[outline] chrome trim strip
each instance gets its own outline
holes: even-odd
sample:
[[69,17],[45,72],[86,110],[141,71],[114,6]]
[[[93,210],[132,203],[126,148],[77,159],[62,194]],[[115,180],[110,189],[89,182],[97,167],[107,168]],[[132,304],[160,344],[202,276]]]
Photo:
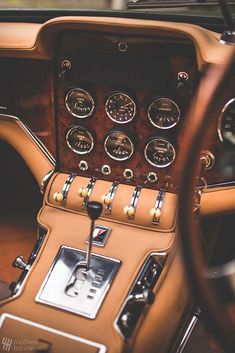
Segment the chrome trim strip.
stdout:
[[182,338],[176,351],[174,352],[177,353],[183,353],[184,350],[189,339],[190,338],[193,331],[198,321],[198,317],[194,315],[191,320],[186,330],[185,331],[183,338]]
[[87,203],[89,202],[89,199],[93,189],[96,181],[97,179],[93,177],[94,178],[91,178],[86,188],[88,191],[88,192],[87,196],[83,199],[82,206],[83,209],[86,210]]
[[119,183],[115,181],[114,181],[111,186],[108,192],[105,196],[106,196],[110,197],[111,201],[108,205],[107,204],[104,210],[104,213],[110,215],[112,210],[112,203],[114,199]]
[[[160,190],[157,197],[155,205],[155,212],[157,209],[161,210],[163,205],[164,195],[165,197],[165,191],[161,190]],[[155,218],[153,215],[152,223],[156,225],[158,225],[160,221],[160,217]]]
[[63,201],[66,201],[69,190],[72,183],[75,178],[75,175],[71,174],[70,174],[66,180],[64,184],[62,189]]
[[52,176],[54,172],[54,170],[50,170],[43,178],[40,186],[40,190],[41,194],[44,194],[47,186],[49,182],[49,181]]
[[224,187],[235,186],[235,180],[233,181],[223,182],[219,183],[209,184],[207,185],[207,189],[210,189],[218,187]]
[[37,146],[48,160],[53,166],[54,168],[56,164],[56,162],[54,158],[40,140],[30,129],[30,128],[25,125],[18,117],[10,115],[0,114],[0,119],[5,120],[16,123],[18,125],[23,129],[28,136]]
[[77,341],[97,348],[98,349],[98,353],[106,353],[107,351],[106,347],[103,345],[93,341],[77,336],[56,329],[25,319],[22,318],[11,314],[5,313],[3,313],[0,318],[0,328],[2,327],[5,319],[8,318],[22,323],[28,325],[44,330],[57,335],[62,336],[71,340]]

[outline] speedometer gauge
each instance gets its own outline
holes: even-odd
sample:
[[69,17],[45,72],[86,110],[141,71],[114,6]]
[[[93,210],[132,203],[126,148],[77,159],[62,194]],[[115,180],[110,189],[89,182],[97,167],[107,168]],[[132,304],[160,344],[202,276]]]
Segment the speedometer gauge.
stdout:
[[117,131],[109,133],[104,142],[104,148],[109,157],[110,157],[115,160],[119,161],[123,161],[129,159],[132,155],[134,151],[134,146],[130,138],[125,134],[119,131]]
[[105,109],[108,116],[114,122],[122,124],[130,122],[134,117],[136,113],[136,105],[134,101],[131,97],[124,93],[118,92],[117,92],[110,95],[105,104]]
[[91,132],[88,130],[82,127],[78,126],[72,126],[68,131],[66,135],[66,141],[69,148],[74,152],[78,154],[82,155],[90,153],[94,146],[94,138]]
[[168,98],[164,97],[161,97],[156,99],[149,105],[147,113],[149,119],[153,126],[157,127],[160,129],[167,129],[171,128],[177,124],[180,118],[180,110],[177,104],[172,100]]
[[223,109],[219,119],[218,126],[218,133],[221,141],[228,140],[234,144],[235,144],[235,98],[232,98],[231,100],[227,102]]
[[90,94],[86,91],[80,88],[72,88],[66,95],[65,100],[65,104],[69,113],[78,118],[82,119],[87,117],[91,115],[94,109],[95,105],[94,100]]
[[174,161],[176,154],[175,149],[171,143],[167,140],[162,138],[152,138],[147,144],[144,150],[144,154],[146,159],[151,165],[161,168],[169,166]]

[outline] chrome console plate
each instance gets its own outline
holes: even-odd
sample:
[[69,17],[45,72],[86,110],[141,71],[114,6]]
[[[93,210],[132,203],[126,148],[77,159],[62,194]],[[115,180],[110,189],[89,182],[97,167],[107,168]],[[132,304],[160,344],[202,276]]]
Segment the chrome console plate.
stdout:
[[93,254],[91,260],[91,269],[79,287],[77,292],[71,296],[68,288],[75,278],[76,269],[79,262],[85,261],[86,252],[65,246],[62,246],[59,251],[49,272],[36,297],[36,301],[62,309],[93,319],[95,318],[107,292],[109,289],[120,264],[120,261],[102,256]]

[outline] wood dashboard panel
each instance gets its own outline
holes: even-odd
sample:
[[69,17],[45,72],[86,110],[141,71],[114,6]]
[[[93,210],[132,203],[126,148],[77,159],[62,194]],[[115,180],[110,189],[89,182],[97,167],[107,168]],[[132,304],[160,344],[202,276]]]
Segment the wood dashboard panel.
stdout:
[[[70,172],[90,177],[95,177],[107,180],[113,180],[134,185],[140,185],[155,189],[160,188],[173,189],[178,182],[176,173],[172,179],[172,170],[176,168],[180,157],[181,133],[179,132],[192,97],[198,78],[194,48],[189,42],[185,41],[172,42],[165,39],[150,37],[137,37],[109,36],[101,34],[90,34],[67,32],[59,39],[57,49],[57,76],[62,71],[61,64],[64,60],[70,60],[71,68],[62,79],[57,78],[58,131],[58,157],[61,171]],[[178,105],[181,111],[180,121],[175,127],[166,130],[158,129],[151,124],[147,116],[147,109],[153,98],[159,96],[172,98]],[[115,123],[107,115],[105,109],[105,102],[109,94],[114,91],[126,92],[133,98],[137,106],[136,116],[131,122],[124,124]],[[144,156],[144,148],[148,140],[153,137],[161,137],[167,139],[174,145],[176,152],[176,158],[171,166],[163,168],[154,167],[147,162]],[[112,159],[106,154],[103,144],[107,133],[114,130],[119,130],[131,137],[134,144],[135,151],[129,160],[120,162]],[[65,105],[65,97],[67,92],[74,87],[85,89],[91,94],[95,102],[95,109],[90,117],[83,119],[77,118],[70,114]],[[69,128],[75,125],[81,126],[92,132],[96,137],[95,147],[88,155],[78,155],[71,150],[66,143],[65,137]],[[189,79],[184,88],[177,90],[177,76],[180,71],[188,72]],[[155,172],[159,180],[155,183],[148,182],[146,177],[149,172]],[[132,180],[126,180],[123,176],[124,169],[132,169],[134,176]],[[111,169],[111,175],[105,176],[101,172],[101,166],[107,163]],[[84,172],[79,169],[78,165],[81,160],[85,160],[89,166],[88,170]],[[126,52],[120,52],[117,45],[121,42],[125,42],[128,48]]]

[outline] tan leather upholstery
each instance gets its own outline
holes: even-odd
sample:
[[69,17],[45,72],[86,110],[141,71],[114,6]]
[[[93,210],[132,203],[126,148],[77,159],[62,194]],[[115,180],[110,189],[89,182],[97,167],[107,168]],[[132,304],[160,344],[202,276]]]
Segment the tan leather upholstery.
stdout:
[[174,38],[183,38],[191,40],[195,45],[197,56],[197,65],[201,71],[209,63],[223,63],[224,54],[232,50],[229,46],[225,46],[219,43],[219,35],[215,33],[194,25],[162,21],[117,18],[97,17],[75,17],[61,17],[52,19],[41,25],[24,23],[0,23],[0,56],[5,57],[19,57],[45,59],[52,59],[54,54],[55,37],[61,30],[72,30],[76,29],[107,32],[111,33],[140,34],[150,34]]
[[[50,317],[50,327],[63,331],[101,343],[107,346],[109,352],[120,352],[121,348],[124,344],[123,340],[114,327],[114,321],[136,275],[140,269],[147,256],[152,252],[156,251],[161,252],[170,250],[174,237],[174,233],[164,233],[141,229],[127,225],[115,223],[109,221],[99,220],[98,224],[108,226],[112,228],[111,234],[104,248],[94,247],[93,252],[99,254],[120,260],[121,265],[111,287],[95,320],[91,320],[77,315],[42,304],[35,303],[35,298],[46,276],[61,245],[65,245],[79,249],[85,250],[90,223],[86,215],[81,215],[47,206],[45,206],[41,211],[38,218],[39,222],[50,230],[44,247],[30,273],[21,295],[16,299],[7,301],[0,307],[0,313],[11,313],[17,316],[37,322],[47,326]],[[179,288],[174,286],[171,280],[171,295],[177,309],[183,311],[187,302],[179,294],[175,293]],[[170,255],[156,290],[161,284],[168,271],[168,267],[172,262]],[[165,289],[162,289],[161,301],[165,302],[168,292],[167,285],[164,285]],[[156,310],[157,316],[162,303],[159,308],[158,296],[151,310]],[[166,317],[169,315],[174,316],[176,312],[166,312]],[[162,325],[166,327],[168,319]],[[174,273],[178,276],[177,272]]]
[[212,216],[222,214],[230,213],[235,211],[235,188],[234,186],[232,187],[227,187],[213,188],[209,189],[202,195],[201,202],[201,207],[200,212],[202,216]]
[[34,136],[21,121],[17,118],[13,116],[5,115],[0,115],[0,140],[3,140],[10,144],[21,156],[24,160],[34,176],[40,187],[44,177],[49,171],[54,170],[54,163],[53,158],[50,154],[42,144],[38,142]]

